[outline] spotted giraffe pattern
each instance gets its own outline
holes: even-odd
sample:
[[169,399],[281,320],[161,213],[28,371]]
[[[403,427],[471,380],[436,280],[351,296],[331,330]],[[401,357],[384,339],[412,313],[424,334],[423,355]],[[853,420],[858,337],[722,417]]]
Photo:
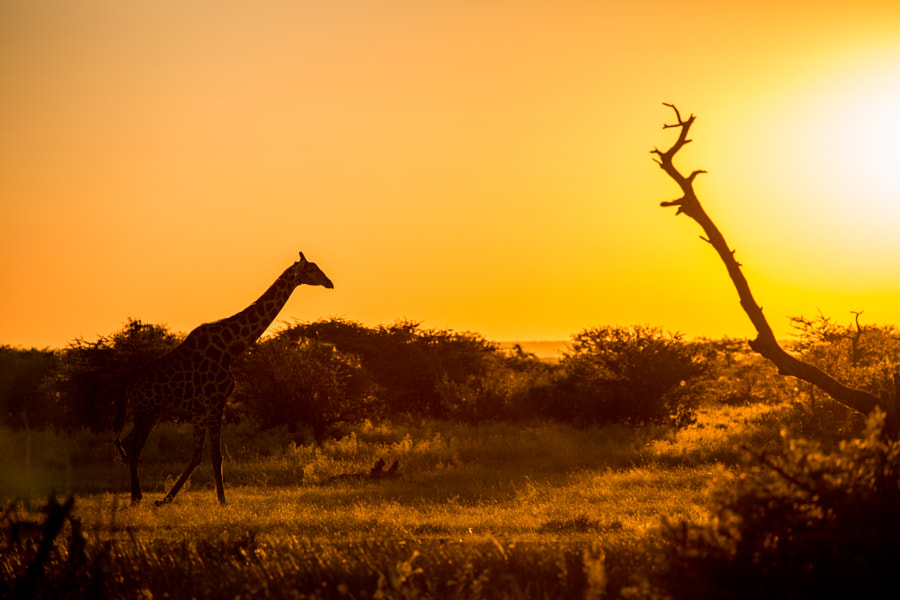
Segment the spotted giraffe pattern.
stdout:
[[[201,461],[207,430],[210,438],[210,455],[219,503],[225,504],[220,436],[224,407],[236,383],[230,369],[232,361],[256,341],[274,320],[296,287],[303,284],[333,288],[332,282],[314,263],[307,261],[301,252],[300,260],[291,265],[261,297],[244,310],[228,318],[201,325],[192,331],[178,347],[151,364],[129,384],[123,397],[117,422],[117,450],[130,469],[132,505],[140,504],[142,494],[138,474],[139,456],[153,427],[161,421],[190,422],[193,426],[193,451],[188,465],[166,496],[157,505],[171,502]],[[133,427],[123,441],[119,439],[127,413],[131,415]]]

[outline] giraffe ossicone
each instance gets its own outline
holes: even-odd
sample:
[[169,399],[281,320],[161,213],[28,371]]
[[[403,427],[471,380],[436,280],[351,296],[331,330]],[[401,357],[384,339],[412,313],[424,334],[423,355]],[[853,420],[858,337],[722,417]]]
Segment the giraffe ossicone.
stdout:
[[[201,325],[192,331],[179,346],[143,369],[125,388],[116,419],[116,447],[120,456],[130,469],[132,506],[140,503],[142,495],[138,474],[138,465],[140,454],[153,427],[161,421],[175,421],[190,422],[193,426],[193,449],[189,463],[171,489],[157,505],[170,503],[201,462],[207,431],[210,439],[210,455],[219,503],[225,505],[222,465],[221,430],[224,407],[236,383],[230,369],[232,361],[256,341],[274,320],[295,289],[301,285],[321,286],[329,289],[335,286],[316,264],[308,261],[300,251],[300,259],[285,270],[269,288],[250,306],[230,317]],[[120,439],[128,414],[133,422],[133,427],[124,439]]]

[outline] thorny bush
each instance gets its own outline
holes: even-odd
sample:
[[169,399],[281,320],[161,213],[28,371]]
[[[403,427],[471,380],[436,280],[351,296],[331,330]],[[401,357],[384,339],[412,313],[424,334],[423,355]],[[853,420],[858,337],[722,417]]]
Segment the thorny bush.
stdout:
[[701,397],[699,388],[703,377],[709,373],[714,355],[713,349],[707,344],[685,342],[680,334],[665,334],[658,328],[638,326],[629,328],[611,327],[588,329],[573,336],[572,350],[566,354],[552,383],[545,391],[544,408],[551,416],[583,423],[668,424],[683,426],[693,422],[695,410]]
[[883,590],[897,589],[900,584],[900,462],[900,441],[890,440],[884,433],[884,413],[877,411],[869,416],[863,437],[842,442],[835,451],[824,452],[819,443],[802,439],[785,439],[784,457],[774,459],[751,453],[753,462],[740,475],[723,482],[713,502],[713,517],[703,525],[668,524],[666,536],[668,541],[665,567],[659,571],[655,584],[676,599],[827,598],[881,598]]

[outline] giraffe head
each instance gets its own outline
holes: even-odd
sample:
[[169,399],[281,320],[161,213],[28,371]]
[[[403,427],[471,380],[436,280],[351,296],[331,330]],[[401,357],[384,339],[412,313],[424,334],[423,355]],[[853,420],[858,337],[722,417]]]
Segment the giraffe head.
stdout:
[[304,285],[319,285],[329,289],[334,287],[332,282],[320,269],[315,263],[307,261],[302,252],[300,252],[300,259],[291,266],[288,271],[292,274],[293,280],[295,286]]

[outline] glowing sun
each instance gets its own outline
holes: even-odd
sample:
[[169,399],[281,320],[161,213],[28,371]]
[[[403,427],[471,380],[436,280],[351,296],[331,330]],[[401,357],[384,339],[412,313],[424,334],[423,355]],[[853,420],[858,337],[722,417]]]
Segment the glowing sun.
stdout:
[[796,208],[798,220],[819,223],[823,234],[841,233],[854,245],[900,250],[900,55],[891,60],[851,69],[789,94],[777,109],[779,115],[768,137],[769,164],[774,164],[780,180],[778,184]]

